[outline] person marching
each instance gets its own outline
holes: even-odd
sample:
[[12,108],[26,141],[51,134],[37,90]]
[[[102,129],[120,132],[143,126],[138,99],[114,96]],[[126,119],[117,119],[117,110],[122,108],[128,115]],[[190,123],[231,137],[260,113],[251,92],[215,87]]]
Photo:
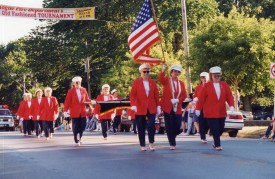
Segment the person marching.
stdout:
[[85,88],[81,86],[82,78],[79,76],[77,76],[72,79],[73,85],[73,86],[75,86],[68,90],[68,92],[65,99],[64,106],[64,113],[66,117],[67,115],[69,110],[70,114],[70,118],[72,119],[72,127],[73,131],[74,139],[76,146],[80,146],[82,143],[82,138],[86,125],[86,106],[85,102],[91,102],[91,100],[88,95],[87,91]]
[[20,132],[23,133],[23,122],[22,111],[22,107],[24,103],[27,99],[27,98],[26,94],[28,93],[24,93],[23,95],[23,99],[19,104],[19,106],[17,112],[17,118],[19,121]]
[[[95,117],[98,120],[100,120],[102,130],[102,134],[105,140],[107,140],[107,131],[110,126],[111,116],[113,113],[113,111],[109,111],[103,114],[100,114],[100,105],[96,103],[94,111]],[[111,95],[110,94],[110,86],[108,84],[104,84],[102,87],[102,92],[101,94],[97,96],[96,100],[97,102],[104,101],[108,101],[113,100],[113,96]]]
[[[118,134],[116,133],[116,129],[119,129],[119,124],[120,126],[121,122],[122,109],[116,109],[115,112],[115,116],[113,120],[113,129],[114,135]],[[118,95],[118,91],[115,89],[114,88],[111,92],[112,97],[113,95],[113,100],[122,100],[122,98]]]
[[182,103],[187,96],[184,82],[178,79],[181,73],[182,69],[181,65],[172,65],[169,72],[170,77],[166,77],[164,73],[167,69],[167,65],[163,64],[162,70],[159,75],[158,78],[159,82],[163,85],[163,94],[161,100],[161,107],[164,113],[165,126],[170,147],[171,151],[176,149],[176,136],[180,134],[182,132],[181,127]]
[[[209,128],[209,127],[206,120],[204,119],[203,114],[203,108],[199,117],[198,115],[199,127],[200,135],[202,143],[202,144],[206,144],[207,143],[206,136],[207,132]],[[204,86],[209,80],[209,73],[205,72],[201,72],[203,73],[200,73],[200,77],[201,83],[197,85],[195,89],[193,102],[196,103],[198,100],[202,90]]]
[[43,93],[41,89],[37,89],[35,92],[36,96],[37,97],[32,100],[32,105],[31,112],[33,121],[34,119],[36,134],[37,138],[40,138],[41,136],[42,130],[43,132],[43,127],[42,120],[40,120],[37,118],[39,110],[40,105],[42,100],[42,97]]
[[56,97],[52,96],[52,89],[48,87],[44,89],[45,97],[42,98],[38,112],[37,120],[42,120],[44,133],[45,133],[46,140],[53,137],[54,129],[54,121],[57,117],[58,113],[58,108],[59,106]]
[[151,79],[149,74],[150,72],[150,68],[149,64],[142,64],[139,68],[140,76],[138,79],[134,80],[130,94],[130,98],[131,108],[135,113],[135,119],[137,124],[139,141],[141,147],[141,151],[145,151],[147,150],[145,142],[145,131],[147,126],[149,142],[149,147],[151,151],[155,150],[154,146],[155,126],[155,120],[156,114],[160,114],[159,92],[155,80]]
[[20,113],[20,117],[23,118],[23,128],[24,134],[26,137],[27,133],[30,137],[31,133],[31,120],[32,116],[31,115],[32,95],[31,93],[25,93],[26,99],[27,100],[23,102],[20,110],[21,111]]
[[221,68],[217,66],[210,68],[209,73],[210,71],[210,81],[204,85],[204,86],[198,99],[196,107],[196,114],[198,117],[203,109],[203,115],[207,122],[210,128],[210,130],[213,136],[214,142],[213,147],[218,151],[222,150],[220,139],[221,134],[222,135],[224,128],[226,116],[227,116],[226,101],[230,107],[230,112],[234,112],[234,101],[232,93],[227,83],[220,80],[222,73]]

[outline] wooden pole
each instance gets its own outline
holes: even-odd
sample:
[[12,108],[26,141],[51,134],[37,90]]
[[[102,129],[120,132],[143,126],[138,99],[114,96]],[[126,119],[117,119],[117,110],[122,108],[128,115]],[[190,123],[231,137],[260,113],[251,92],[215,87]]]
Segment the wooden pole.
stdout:
[[184,52],[186,67],[186,74],[187,84],[187,88],[188,94],[192,93],[191,77],[189,61],[188,59],[189,55],[189,51],[188,36],[187,24],[186,7],[186,2],[185,0],[181,0],[182,10],[182,20],[183,26],[184,42]]

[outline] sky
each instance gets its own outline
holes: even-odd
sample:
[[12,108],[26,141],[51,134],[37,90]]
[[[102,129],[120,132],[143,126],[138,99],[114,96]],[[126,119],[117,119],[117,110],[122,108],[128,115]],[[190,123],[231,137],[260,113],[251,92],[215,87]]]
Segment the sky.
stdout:
[[[4,44],[5,45],[11,41],[14,41],[26,35],[33,29],[37,26],[41,25],[41,23],[43,23],[38,20],[33,19],[23,18],[8,17],[0,16],[0,44]],[[43,0],[0,0],[0,4],[3,5],[7,5],[23,7],[42,8],[42,4]]]

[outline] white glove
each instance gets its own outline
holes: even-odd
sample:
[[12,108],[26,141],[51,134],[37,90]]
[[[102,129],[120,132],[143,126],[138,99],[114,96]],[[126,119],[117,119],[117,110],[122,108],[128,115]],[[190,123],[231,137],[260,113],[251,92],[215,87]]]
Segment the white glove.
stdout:
[[179,102],[179,99],[171,99],[171,101],[173,105]]
[[93,105],[97,103],[96,102],[95,100],[91,100],[91,104]]
[[19,116],[16,117],[18,121],[20,118]]
[[131,109],[132,110],[136,112],[137,112],[137,107],[136,106],[132,106]]
[[58,113],[54,114],[54,119],[55,121],[58,117],[58,114],[56,114]]
[[33,118],[31,117],[33,116],[29,115],[29,119]]
[[37,114],[37,120],[41,119],[40,118],[39,114],[38,116]]
[[128,120],[131,120],[131,116],[128,116]]
[[158,116],[161,112],[161,106],[157,106],[157,114]]
[[234,107],[232,106],[230,106],[230,112],[233,113],[234,111]]
[[64,116],[65,117],[69,117],[69,113],[67,112],[63,112]]
[[200,116],[200,112],[201,114],[200,110],[195,110],[195,114],[196,116]]
[[193,99],[194,100],[192,101],[196,103],[198,100],[198,98],[196,97]]
[[111,115],[111,120],[115,120],[114,119],[116,115],[117,114],[113,113]]
[[98,120],[99,119],[99,115],[97,114],[95,114],[95,118]]
[[162,67],[162,72],[165,72],[167,68],[167,64],[165,62]]
[[21,117],[20,120],[21,121],[25,120]]

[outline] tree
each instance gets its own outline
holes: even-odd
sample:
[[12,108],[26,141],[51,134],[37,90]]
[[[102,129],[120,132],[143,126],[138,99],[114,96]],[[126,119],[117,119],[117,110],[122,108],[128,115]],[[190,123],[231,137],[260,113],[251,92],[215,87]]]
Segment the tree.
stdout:
[[[269,72],[268,68],[271,61],[274,60],[274,37],[274,32],[272,35],[272,28],[274,31],[274,23],[268,20],[262,19],[258,21],[256,18],[244,16],[244,14],[238,13],[235,8],[228,14],[228,18],[220,16],[210,23],[207,29],[203,30],[193,38],[191,50],[192,57],[197,74],[202,71],[206,71],[213,66],[219,66],[222,68],[224,80],[228,82],[232,86],[232,90],[237,94],[237,90],[240,88],[242,96],[254,94],[257,91],[263,91],[266,86],[271,87],[272,82],[269,77]],[[252,109],[249,104],[244,104],[248,109]]]

